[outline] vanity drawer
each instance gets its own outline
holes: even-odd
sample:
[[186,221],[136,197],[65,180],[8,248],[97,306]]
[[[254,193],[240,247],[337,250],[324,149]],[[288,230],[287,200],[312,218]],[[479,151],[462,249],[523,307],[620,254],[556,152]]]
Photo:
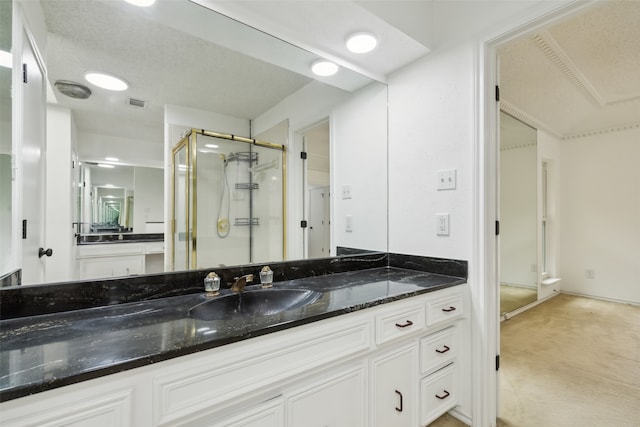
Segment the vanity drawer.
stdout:
[[463,296],[461,292],[455,292],[457,293],[447,295],[440,298],[427,301],[427,326],[435,325],[444,321],[456,319],[462,316],[464,312]]
[[145,243],[145,253],[148,254],[164,253],[164,244],[163,240],[158,242],[149,242]]
[[400,309],[382,314],[376,315],[376,343],[379,345],[397,338],[422,330],[425,325],[425,313],[423,304],[418,304],[404,307]]
[[458,334],[456,326],[452,326],[444,330],[420,339],[420,368],[421,374],[428,374],[454,361],[458,350]]
[[426,425],[428,424],[455,406],[457,402],[456,365],[453,363],[421,380],[420,387],[420,425]]

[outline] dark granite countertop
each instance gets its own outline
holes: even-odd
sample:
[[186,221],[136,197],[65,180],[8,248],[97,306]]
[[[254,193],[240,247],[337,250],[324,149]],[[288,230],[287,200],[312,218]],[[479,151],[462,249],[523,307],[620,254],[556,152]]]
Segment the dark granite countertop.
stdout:
[[[204,350],[366,308],[465,283],[465,278],[395,267],[378,267],[368,269],[275,282],[274,289],[302,289],[314,291],[309,304],[277,313],[261,312],[259,316],[235,313],[212,320],[201,320],[189,315],[190,309],[206,301],[224,298],[231,292],[224,288],[220,297],[207,297],[203,292],[32,316],[14,318],[0,321],[0,401],[5,401]],[[264,292],[259,285],[246,286],[245,292]]]
[[82,234],[77,236],[77,244],[80,246],[86,245],[107,244],[130,243],[159,242],[164,241],[164,233],[139,233],[123,232],[121,233],[102,233]]

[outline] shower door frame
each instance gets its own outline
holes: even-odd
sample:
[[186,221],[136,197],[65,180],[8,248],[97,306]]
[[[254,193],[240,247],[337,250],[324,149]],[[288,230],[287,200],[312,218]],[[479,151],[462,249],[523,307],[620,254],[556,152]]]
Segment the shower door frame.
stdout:
[[281,151],[282,177],[282,259],[286,260],[286,238],[287,234],[286,221],[286,201],[287,180],[286,167],[286,147],[279,144],[228,134],[192,128],[188,131],[172,149],[172,217],[171,221],[172,243],[171,256],[172,270],[175,270],[175,245],[176,219],[175,215],[176,199],[175,155],[184,147],[186,147],[187,170],[188,178],[184,180],[186,184],[185,195],[186,229],[188,234],[186,241],[188,259],[186,264],[189,270],[197,269],[197,211],[195,207],[198,203],[192,195],[197,194],[197,136],[200,135],[244,143]]

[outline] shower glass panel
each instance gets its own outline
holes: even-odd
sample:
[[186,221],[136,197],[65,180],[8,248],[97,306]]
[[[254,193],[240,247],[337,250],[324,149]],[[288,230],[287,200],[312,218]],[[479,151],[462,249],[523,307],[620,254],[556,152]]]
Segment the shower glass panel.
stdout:
[[[186,190],[187,217],[179,217],[178,205],[174,206],[175,223],[186,224],[188,216],[191,233],[187,237],[190,243],[186,254],[186,268],[195,269],[226,265],[234,265],[283,260],[285,252],[284,241],[284,198],[285,190],[284,151],[282,146],[229,135],[193,130],[177,147],[188,145],[186,158],[191,159],[190,178]],[[185,267],[177,261],[185,258],[178,256],[181,242],[176,242],[174,269]],[[176,183],[174,178],[175,188],[182,188],[181,183]],[[176,196],[176,203],[185,203]]]
[[172,241],[173,251],[173,255],[172,262],[174,270],[187,270],[189,266],[190,240],[187,238],[188,234],[188,206],[187,199],[188,190],[187,147],[186,140],[182,140],[184,141],[173,149],[173,212],[172,231],[173,237]]

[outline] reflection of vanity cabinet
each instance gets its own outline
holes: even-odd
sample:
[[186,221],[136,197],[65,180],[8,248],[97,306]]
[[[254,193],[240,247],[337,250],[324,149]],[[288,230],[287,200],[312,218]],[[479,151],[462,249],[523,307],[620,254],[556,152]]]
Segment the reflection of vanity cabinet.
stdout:
[[120,277],[157,272],[158,268],[162,268],[164,249],[164,242],[143,242],[111,243],[87,245],[77,245],[78,275],[80,280],[101,278]]
[[155,426],[226,427],[341,426],[423,426],[467,399],[459,397],[468,393],[469,385],[462,382],[458,371],[468,369],[469,334],[464,304],[466,284],[354,312],[122,372],[2,403],[3,426],[36,425]]

